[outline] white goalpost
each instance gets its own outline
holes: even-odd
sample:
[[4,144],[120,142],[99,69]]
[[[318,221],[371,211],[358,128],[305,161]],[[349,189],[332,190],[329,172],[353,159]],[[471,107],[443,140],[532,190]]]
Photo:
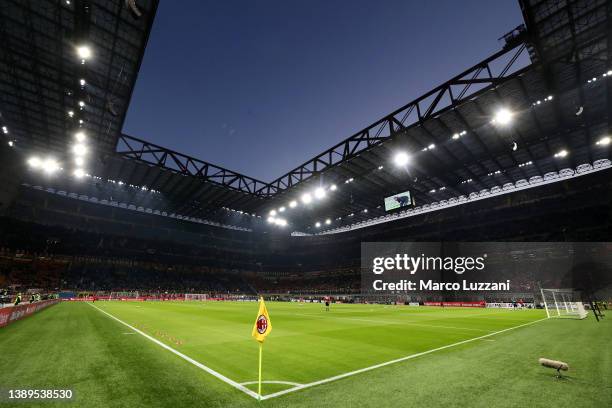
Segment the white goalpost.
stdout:
[[109,300],[118,299],[136,299],[140,296],[138,291],[121,291],[119,292],[111,292],[109,298]]
[[542,301],[547,313],[547,317],[562,317],[582,319],[586,318],[588,313],[585,308],[577,293],[571,289],[547,289],[541,288]]
[[185,301],[204,301],[208,300],[208,294],[187,293],[185,293],[185,294]]

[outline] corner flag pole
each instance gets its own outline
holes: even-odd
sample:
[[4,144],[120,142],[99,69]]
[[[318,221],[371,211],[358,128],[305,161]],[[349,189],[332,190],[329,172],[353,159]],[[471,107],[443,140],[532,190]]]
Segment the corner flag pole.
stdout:
[[258,400],[261,400],[261,394],[262,374],[262,357],[263,343],[259,342],[259,371],[258,390]]

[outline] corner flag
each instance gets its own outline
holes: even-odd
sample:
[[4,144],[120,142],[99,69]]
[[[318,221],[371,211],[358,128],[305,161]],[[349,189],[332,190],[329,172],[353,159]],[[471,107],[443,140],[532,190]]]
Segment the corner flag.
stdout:
[[266,337],[272,331],[272,326],[267,309],[265,305],[263,297],[260,297],[259,304],[259,311],[252,331],[252,335],[259,343],[259,366],[258,389],[258,399],[261,400],[262,370],[262,359],[263,343]]
[[252,331],[252,335],[258,342],[263,343],[266,337],[272,330],[272,326],[267,309],[265,305],[263,297],[261,297],[259,301],[259,309],[257,317]]

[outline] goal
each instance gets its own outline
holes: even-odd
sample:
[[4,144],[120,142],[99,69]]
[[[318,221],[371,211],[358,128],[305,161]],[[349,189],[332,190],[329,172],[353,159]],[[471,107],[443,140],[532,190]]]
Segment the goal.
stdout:
[[546,310],[547,317],[563,317],[583,319],[587,316],[588,312],[585,310],[584,305],[576,292],[571,289],[546,289],[542,288],[541,292],[543,304]]
[[118,299],[120,300],[125,299],[136,299],[140,296],[138,291],[122,291],[120,292],[111,292],[109,298],[109,300]]
[[206,301],[208,298],[208,294],[200,294],[190,293],[186,293],[185,296],[185,301]]

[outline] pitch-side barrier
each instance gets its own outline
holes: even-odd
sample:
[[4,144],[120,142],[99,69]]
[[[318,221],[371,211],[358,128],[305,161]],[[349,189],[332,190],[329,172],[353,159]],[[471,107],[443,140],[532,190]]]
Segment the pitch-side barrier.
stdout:
[[34,303],[14,306],[6,307],[0,309],[0,327],[3,327],[15,321],[31,315],[43,309],[58,303],[61,301],[58,299],[54,299],[52,300],[47,300]]

